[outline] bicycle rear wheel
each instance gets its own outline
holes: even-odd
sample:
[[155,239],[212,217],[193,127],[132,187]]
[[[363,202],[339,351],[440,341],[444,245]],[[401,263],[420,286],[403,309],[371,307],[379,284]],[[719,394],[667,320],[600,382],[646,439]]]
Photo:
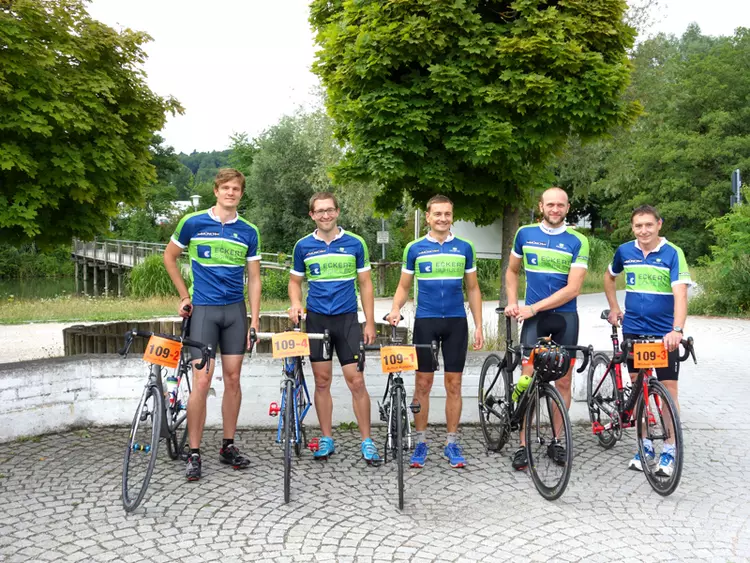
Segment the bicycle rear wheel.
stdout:
[[292,443],[295,439],[294,424],[294,386],[292,381],[287,379],[285,384],[284,397],[283,422],[282,420],[283,430],[284,471],[284,502],[288,503],[290,499],[291,469],[292,459]]
[[[640,396],[636,409],[636,416],[638,448],[643,470],[650,485],[660,495],[667,496],[675,491],[680,481],[683,463],[684,449],[680,418],[672,397],[663,384],[655,379],[651,379],[648,386],[648,403]],[[644,446],[644,439],[650,439],[655,454],[653,458],[647,456]],[[671,464],[665,468],[659,463],[662,456],[672,456]],[[667,445],[674,446],[669,451],[665,450]]]
[[403,425],[405,412],[405,405],[402,387],[396,385],[395,392],[394,414],[396,427],[395,441],[398,485],[398,505],[399,509],[403,509],[404,503],[404,456],[403,437],[405,429]]
[[504,360],[496,354],[490,354],[485,360],[481,370],[478,394],[479,417],[487,451],[500,451],[507,442],[510,435],[510,423],[509,416],[511,397],[510,387],[512,375],[506,372]]
[[529,471],[536,488],[544,498],[551,501],[560,497],[566,489],[572,469],[572,432],[569,417],[561,395],[557,389],[548,383],[540,383],[533,392],[525,414],[525,438]]
[[125,511],[131,512],[139,506],[146,492],[156,461],[161,429],[163,408],[162,397],[156,386],[149,386],[144,391],[134,417],[124,457],[122,480],[122,500]]
[[[606,354],[598,353],[593,358],[588,374],[587,393],[587,400],[592,428],[596,424],[603,426],[613,423],[614,419],[610,417],[609,412],[615,413],[619,417],[616,404],[618,396],[617,386],[614,371],[609,365],[610,359]],[[605,449],[610,449],[617,443],[618,435],[613,427],[595,434],[601,446]]]

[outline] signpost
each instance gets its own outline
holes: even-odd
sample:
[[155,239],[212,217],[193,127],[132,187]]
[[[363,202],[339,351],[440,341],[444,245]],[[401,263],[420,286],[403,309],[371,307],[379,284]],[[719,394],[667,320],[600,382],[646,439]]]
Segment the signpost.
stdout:
[[732,173],[731,177],[732,189],[732,194],[730,197],[730,207],[736,205],[741,205],[742,201],[741,196],[741,190],[742,184],[740,170],[736,168]]

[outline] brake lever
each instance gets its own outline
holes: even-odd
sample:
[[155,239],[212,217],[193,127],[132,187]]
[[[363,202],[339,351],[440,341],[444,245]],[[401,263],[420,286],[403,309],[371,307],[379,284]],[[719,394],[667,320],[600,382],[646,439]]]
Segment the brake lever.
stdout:
[[581,366],[577,371],[577,373],[582,373],[586,368],[590,360],[590,358],[593,353],[593,346],[589,345],[587,349],[583,351],[584,359]]
[[195,369],[199,371],[203,369],[206,365],[210,359],[211,346],[207,346],[202,349],[202,359],[200,363],[196,364]]
[[251,355],[257,340],[257,334],[254,327],[250,327],[249,332],[250,340],[250,344],[249,348],[247,352]]
[[360,342],[359,352],[359,356],[357,359],[357,371],[361,373],[364,371],[365,361],[365,354],[364,343]]
[[330,333],[328,329],[324,329],[323,347],[324,351],[324,359],[331,359],[331,350]]
[[132,331],[127,331],[125,334],[125,343],[123,347],[119,351],[118,349],[118,354],[126,358],[133,340],[133,336]]

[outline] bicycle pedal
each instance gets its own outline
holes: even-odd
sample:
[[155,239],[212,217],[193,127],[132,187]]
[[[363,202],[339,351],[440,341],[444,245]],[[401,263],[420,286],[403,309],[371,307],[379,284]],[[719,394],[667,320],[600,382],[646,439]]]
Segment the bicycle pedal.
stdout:
[[598,434],[602,433],[605,429],[603,425],[601,423],[597,422],[593,422],[592,424],[592,428],[593,434]]
[[312,451],[310,452],[315,452],[319,450],[319,439],[317,438],[311,438],[313,439],[309,440],[308,445],[307,447]]
[[415,414],[420,413],[421,409],[421,405],[418,401],[414,400],[410,405],[409,407],[412,413]]
[[269,407],[269,416],[276,417],[280,413],[280,409],[279,405],[275,402],[272,402]]
[[366,464],[369,466],[378,467],[382,465],[383,465],[383,459],[371,460],[367,460],[365,459]]

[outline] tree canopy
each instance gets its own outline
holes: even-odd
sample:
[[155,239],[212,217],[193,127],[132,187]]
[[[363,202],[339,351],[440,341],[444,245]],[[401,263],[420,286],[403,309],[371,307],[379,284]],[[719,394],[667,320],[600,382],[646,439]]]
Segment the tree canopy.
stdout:
[[107,229],[109,218],[116,214],[119,201],[134,204],[142,200],[145,187],[156,179],[149,149],[153,133],[161,129],[167,112],[182,111],[176,99],[158,97],[147,87],[141,66],[146,58],[141,46],[150,39],[146,34],[125,29],[119,32],[93,19],[87,14],[82,0],[17,0],[0,4],[0,239],[17,243],[33,241],[44,246],[75,237],[91,238]]
[[631,68],[626,52],[634,42],[635,30],[623,22],[624,0],[457,0],[370,1],[312,0],[311,19],[320,48],[314,68],[327,90],[327,107],[336,122],[336,134],[348,150],[334,172],[337,182],[370,177],[383,187],[375,201],[379,209],[388,210],[400,205],[404,191],[420,204],[439,191],[455,200],[457,217],[490,223],[509,205],[517,205],[530,188],[551,179],[546,169],[551,156],[563,147],[570,133],[586,138],[599,136],[615,126],[629,124],[639,112],[639,104],[622,98]]

